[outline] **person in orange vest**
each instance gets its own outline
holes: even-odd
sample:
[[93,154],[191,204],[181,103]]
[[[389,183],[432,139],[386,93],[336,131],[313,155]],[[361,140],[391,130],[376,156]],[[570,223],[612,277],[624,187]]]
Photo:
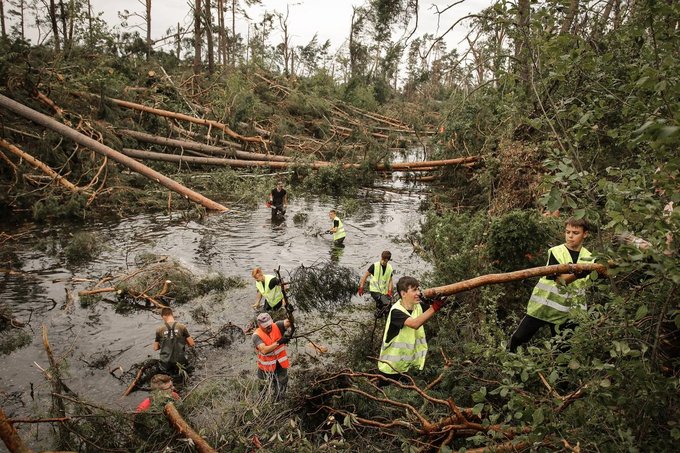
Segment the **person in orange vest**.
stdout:
[[277,399],[282,398],[287,388],[288,380],[288,375],[287,371],[290,365],[285,345],[289,342],[290,338],[285,332],[290,326],[289,320],[278,321],[274,323],[269,313],[262,313],[257,316],[257,321],[258,327],[253,334],[252,338],[257,354],[257,362],[258,368],[257,375],[259,379],[267,381],[269,385],[273,386],[275,390]]

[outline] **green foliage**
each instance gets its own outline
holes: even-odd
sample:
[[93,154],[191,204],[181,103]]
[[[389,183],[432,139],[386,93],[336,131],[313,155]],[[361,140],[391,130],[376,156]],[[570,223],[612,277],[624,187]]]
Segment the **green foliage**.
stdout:
[[246,286],[246,282],[240,277],[229,276],[225,276],[221,274],[214,274],[203,278],[196,283],[196,290],[198,295],[202,295],[207,294],[212,291],[218,291],[220,292],[227,291],[233,288],[242,288]]
[[68,263],[75,265],[82,264],[92,260],[100,254],[104,248],[103,238],[99,234],[88,232],[79,232],[70,236],[68,244],[62,249]]
[[488,257],[498,269],[504,272],[508,272],[546,264],[546,252],[548,248],[559,243],[559,227],[562,222],[551,218],[541,217],[537,212],[514,210],[491,222],[487,243]]

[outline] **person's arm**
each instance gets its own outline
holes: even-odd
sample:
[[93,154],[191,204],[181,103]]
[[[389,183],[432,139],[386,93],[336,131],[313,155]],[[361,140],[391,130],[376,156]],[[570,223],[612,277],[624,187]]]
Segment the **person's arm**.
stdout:
[[273,189],[269,194],[269,201],[270,203],[273,202]]
[[368,272],[370,271],[366,271],[364,275],[362,277],[359,283],[359,292],[361,296],[363,293],[363,289],[367,279],[371,274]]
[[418,329],[437,312],[435,310],[432,306],[425,310],[422,314],[415,318],[410,318],[412,317],[407,318],[403,325],[413,329]]
[[260,305],[262,297],[262,294],[258,291],[257,290],[257,295],[256,302],[251,306],[256,309],[260,306]]
[[154,351],[158,351],[160,348],[160,341],[161,339],[159,335],[158,330],[155,335],[155,339],[153,345],[153,349]]
[[392,297],[393,289],[393,283],[392,276],[390,276],[390,278],[388,282],[387,291],[388,291],[387,294],[389,297]]
[[283,201],[284,205],[284,207],[287,207],[288,204],[288,200],[287,191],[284,195]]
[[335,233],[337,230],[339,226],[339,222],[338,220],[334,220],[333,223],[333,227],[329,230],[331,233]]
[[194,339],[190,336],[187,336],[185,340],[187,345],[193,348],[194,346],[195,348],[195,343]]

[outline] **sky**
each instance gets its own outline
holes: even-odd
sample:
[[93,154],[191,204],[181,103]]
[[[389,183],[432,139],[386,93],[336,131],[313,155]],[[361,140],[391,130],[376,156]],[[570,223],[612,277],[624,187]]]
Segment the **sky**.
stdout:
[[[289,6],[289,29],[292,34],[291,40],[293,45],[306,45],[317,33],[319,44],[331,40],[331,49],[336,49],[342,45],[347,38],[349,32],[353,7],[365,4],[367,0],[263,0],[262,5],[247,9],[252,22],[258,22],[265,11],[285,13]],[[152,4],[152,39],[158,39],[165,35],[168,28],[177,26],[178,21],[184,28],[192,23],[190,0],[154,0]],[[118,11],[126,10],[143,13],[144,7],[144,0],[92,0],[93,9],[103,12],[103,18],[111,27],[119,23]],[[438,6],[440,10],[455,2],[455,0],[420,0],[419,26],[416,36],[423,33],[437,34],[437,23],[434,5]],[[490,5],[493,0],[463,0],[460,4],[450,9],[443,15],[439,28],[440,34],[458,19],[470,13],[476,13]],[[457,48],[461,49],[466,47],[463,41],[467,31],[463,26],[459,26],[445,38],[448,49]],[[244,37],[247,33],[247,26],[245,22],[237,23],[236,28]]]

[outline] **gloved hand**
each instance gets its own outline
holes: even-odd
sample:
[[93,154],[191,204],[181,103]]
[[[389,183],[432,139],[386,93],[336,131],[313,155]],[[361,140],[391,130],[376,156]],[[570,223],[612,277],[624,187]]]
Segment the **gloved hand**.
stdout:
[[364,292],[364,290],[363,286],[360,286],[358,290],[358,294],[359,296],[363,296]]
[[449,300],[445,297],[439,297],[435,299],[431,305],[431,307],[434,311],[435,313],[439,311],[448,301]]
[[391,298],[393,293],[393,289],[390,287],[387,292],[387,296]]
[[284,345],[288,343],[289,343],[290,339],[291,338],[285,335],[284,336],[276,342],[280,345]]

